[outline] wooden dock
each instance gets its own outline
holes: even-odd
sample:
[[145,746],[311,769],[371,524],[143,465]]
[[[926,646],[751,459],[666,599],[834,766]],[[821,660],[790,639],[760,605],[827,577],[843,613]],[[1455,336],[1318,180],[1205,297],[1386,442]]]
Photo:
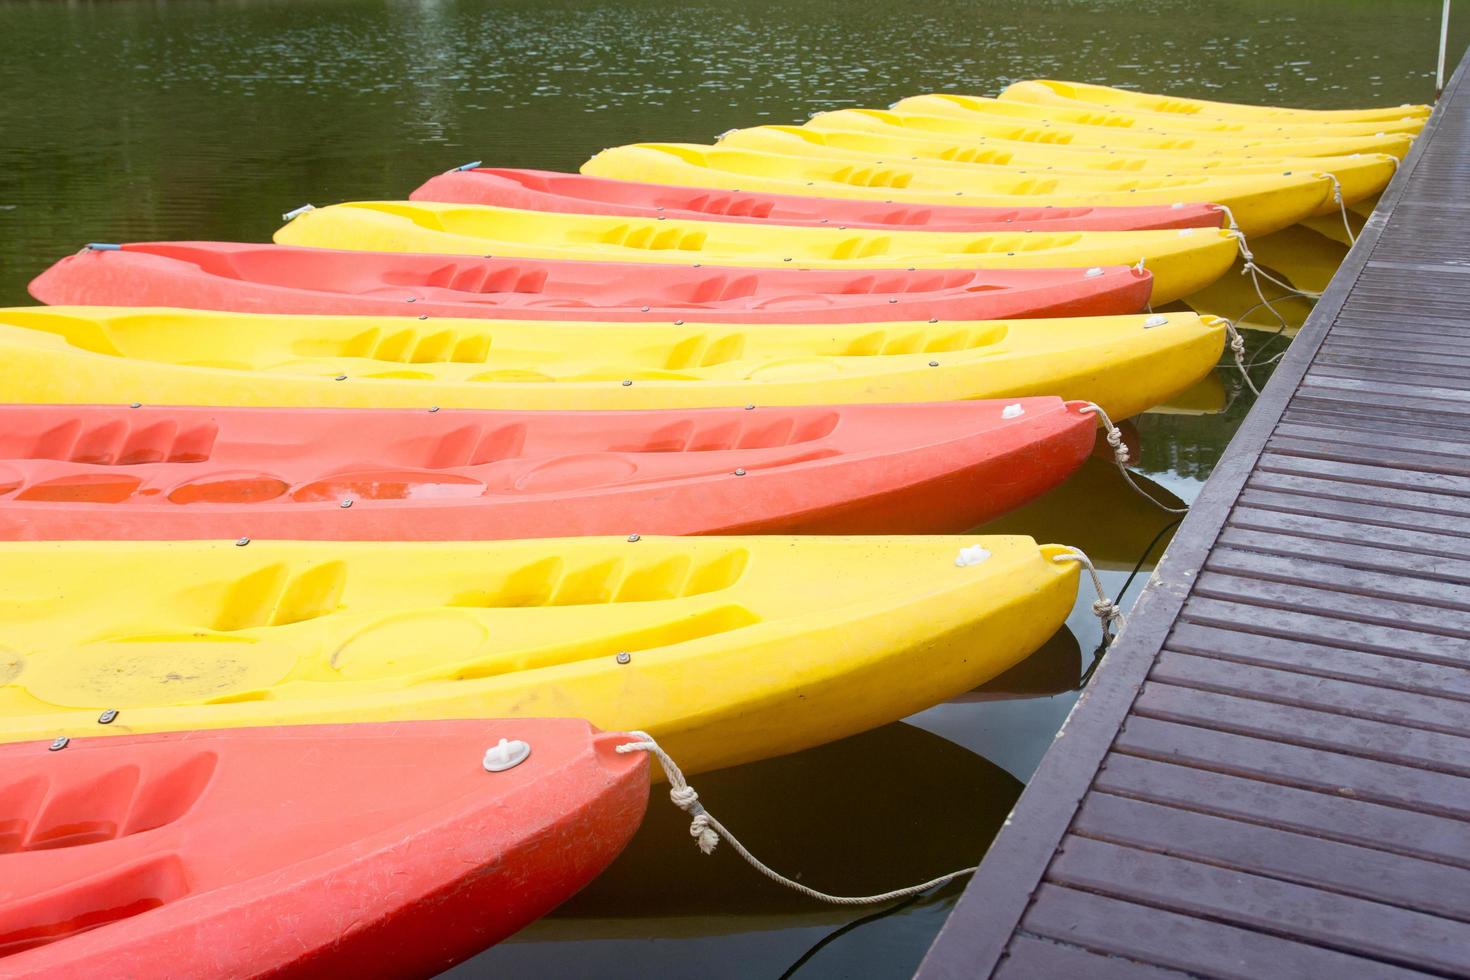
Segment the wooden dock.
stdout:
[[1470,976],[1470,85],[1466,59],[1364,232],[1222,458],[1139,601],[1128,626],[1057,739],[919,970],[922,980],[958,978],[1361,978]]

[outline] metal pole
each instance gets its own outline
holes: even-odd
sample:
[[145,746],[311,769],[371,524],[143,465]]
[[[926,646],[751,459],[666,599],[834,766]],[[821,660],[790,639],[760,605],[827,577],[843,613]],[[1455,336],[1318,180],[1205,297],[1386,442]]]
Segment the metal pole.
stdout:
[[1444,82],[1444,74],[1449,20],[1450,14],[1451,0],[1443,0],[1442,15],[1435,88],[1435,96],[1436,100],[1442,93]]

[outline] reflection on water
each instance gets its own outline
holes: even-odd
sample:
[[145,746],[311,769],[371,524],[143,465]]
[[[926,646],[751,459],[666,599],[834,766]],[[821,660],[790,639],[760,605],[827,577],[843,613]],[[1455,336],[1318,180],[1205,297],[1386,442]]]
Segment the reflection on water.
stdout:
[[[1430,98],[1439,5],[1419,0],[1244,0],[1224,5],[1178,0],[919,0],[901,5],[759,0],[739,4],[664,0],[243,0],[178,4],[136,0],[54,3],[0,1],[0,29],[8,43],[0,74],[0,303],[25,303],[24,282],[86,241],[268,238],[283,211],[304,202],[401,197],[431,174],[474,158],[500,165],[571,169],[600,147],[642,139],[706,141],[729,127],[800,120],[815,110],[885,103],[929,89],[990,93],[1016,78],[1045,75],[1310,106],[1396,103]],[[707,802],[763,856],[822,888],[862,892],[911,883],[976,859],[1076,699],[1074,687],[1098,640],[1086,595],[1058,636],[1034,658],[986,687],[876,732],[837,745],[696,780]],[[777,976],[832,931],[866,913],[817,907],[782,894],[724,852],[705,860],[693,850],[680,814],[657,792],[648,824],[610,874],[554,916],[454,972],[455,977]],[[1115,594],[1137,565],[1146,576],[1174,520],[1129,490],[1106,458],[1093,458],[1062,488],[986,528],[1084,547]],[[1223,369],[1128,430],[1148,490],[1172,503],[1193,497],[1253,400],[1232,371]],[[839,936],[801,965],[799,977],[902,976],[912,969],[952,902],[953,888]],[[1302,287],[1318,289],[1346,244],[1335,216],[1256,245],[1263,265]],[[1246,279],[1233,274],[1195,305],[1275,330]],[[1251,356],[1279,353],[1281,340],[1252,331]],[[1456,18],[1450,49],[1463,47],[1470,19]],[[1279,307],[1297,324],[1307,307],[1289,299]]]

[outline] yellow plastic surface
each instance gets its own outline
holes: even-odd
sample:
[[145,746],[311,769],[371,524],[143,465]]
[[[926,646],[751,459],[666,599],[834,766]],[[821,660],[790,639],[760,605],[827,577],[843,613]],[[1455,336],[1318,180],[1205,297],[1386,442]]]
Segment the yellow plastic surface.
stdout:
[[1393,107],[1324,110],[1252,105],[1146,93],[1093,84],[1044,79],[1013,83],[998,97],[1002,100],[1031,102],[1037,104],[1097,107],[1110,110],[1166,114],[1171,116],[1231,120],[1243,122],[1329,123],[1377,122],[1427,118],[1433,108],[1429,105],[1409,104]]
[[733,222],[671,220],[531,211],[472,205],[395,202],[356,202],[311,210],[276,231],[277,243],[331,248],[592,260],[779,267],[872,268],[993,268],[1086,267],[1144,263],[1153,276],[1153,302],[1161,303],[1187,295],[1223,275],[1237,252],[1237,241],[1226,231],[1207,229],[1123,232],[960,233],[778,226]]
[[1118,206],[1185,203],[1215,203],[1229,206],[1246,235],[1263,234],[1289,225],[1317,211],[1331,196],[1330,180],[1313,173],[1265,176],[1246,174],[1223,176],[1196,174],[1173,177],[1035,172],[935,164],[890,157],[877,162],[865,155],[796,155],[735,147],[647,143],[605,149],[582,166],[582,172],[596,176],[687,185],[939,204],[1018,207],[1057,206]]
[[[1064,549],[1022,537],[910,536],[905,537],[593,538],[461,543],[193,542],[0,544],[0,741],[267,725],[478,717],[581,717],[606,730],[648,730],[691,772],[788,753],[892,722],[983,683],[1024,658],[1059,629],[1075,602],[1079,565],[1050,559]],[[978,545],[990,554],[976,565],[956,565],[961,548]],[[96,721],[106,708],[119,712],[108,726]]]
[[926,112],[848,109],[819,114],[806,124],[810,128],[861,129],[887,133],[894,127],[911,134],[917,132],[953,137],[999,139],[1059,146],[1075,145],[1164,154],[1284,157],[1342,156],[1357,153],[1384,153],[1403,159],[1413,139],[1407,134],[1387,134],[1381,137],[1349,136],[1309,139],[1258,139],[1199,133],[1163,132],[999,118],[943,102]]
[[1426,118],[1414,116],[1395,120],[1373,121],[1305,122],[1274,119],[1250,121],[1143,112],[1122,111],[1084,104],[1049,103],[1041,105],[1025,101],[1001,100],[969,95],[930,94],[910,97],[893,104],[896,111],[943,114],[952,111],[979,113],[997,118],[1186,134],[1197,133],[1224,137],[1292,140],[1359,136],[1416,135],[1422,128]]
[[[1073,147],[1051,147],[1017,142],[1001,146],[989,140],[960,141],[937,138],[887,136],[869,132],[786,126],[766,126],[730,131],[721,138],[720,146],[778,153],[880,163],[942,167],[963,172],[1029,173],[1039,175],[1113,175],[1115,179],[1128,179],[1131,174],[1156,177],[1201,176],[1224,182],[1238,175],[1260,175],[1278,181],[1284,190],[1297,182],[1291,178],[1318,173],[1330,174],[1339,181],[1344,201],[1350,204],[1382,192],[1397,170],[1398,160],[1386,154],[1327,157],[1256,158],[1223,156],[1182,158],[1166,155]],[[1314,214],[1340,214],[1335,195],[1327,195]],[[1235,207],[1236,202],[1220,199],[1219,192],[1200,187],[1202,199]]]
[[287,316],[141,308],[35,307],[0,310],[0,390],[12,402],[220,405],[540,409],[623,409],[713,406],[920,402],[1046,394],[1100,403],[1115,419],[1136,414],[1187,388],[1214,367],[1223,349],[1224,325],[1189,313],[1068,319],[831,325],[728,325],[612,324],[337,316]]

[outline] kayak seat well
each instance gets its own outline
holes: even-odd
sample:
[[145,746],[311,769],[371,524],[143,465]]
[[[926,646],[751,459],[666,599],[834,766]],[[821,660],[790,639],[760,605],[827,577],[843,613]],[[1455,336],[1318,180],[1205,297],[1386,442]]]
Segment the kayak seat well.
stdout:
[[34,897],[0,908],[0,960],[24,950],[63,940],[71,936],[137,915],[184,897],[190,890],[183,860],[176,854],[164,852],[128,867],[116,868]]
[[0,787],[0,854],[83,846],[153,830],[178,820],[195,804],[211,780],[219,760],[212,751],[186,752],[183,759],[165,767],[157,763],[120,766],[99,771],[91,766],[75,770],[59,769],[56,777],[32,777]]

